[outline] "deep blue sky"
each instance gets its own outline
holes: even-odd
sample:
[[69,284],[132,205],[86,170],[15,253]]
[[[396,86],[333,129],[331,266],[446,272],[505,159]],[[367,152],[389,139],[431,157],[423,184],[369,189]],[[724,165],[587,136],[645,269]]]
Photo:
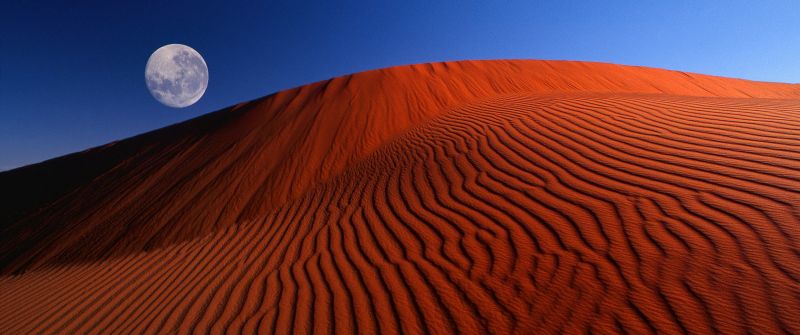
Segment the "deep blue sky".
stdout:
[[[363,1],[220,1],[215,4],[198,1],[144,1],[4,0],[0,6],[0,170],[16,167],[128,137],[283,89],[352,72],[395,65],[445,60],[515,58],[587,60],[649,66],[766,81],[800,82],[800,1],[489,1]],[[210,78],[208,91],[198,103],[182,110],[163,107],[147,92],[143,72],[148,57],[156,48],[169,43],[187,44],[201,53],[209,66]]]

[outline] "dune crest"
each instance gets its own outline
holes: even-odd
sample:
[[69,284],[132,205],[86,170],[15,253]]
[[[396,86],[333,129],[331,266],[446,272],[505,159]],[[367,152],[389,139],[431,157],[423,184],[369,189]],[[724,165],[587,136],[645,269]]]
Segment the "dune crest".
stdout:
[[800,85],[757,82],[646,68],[594,63],[543,61],[464,61],[403,66],[359,73],[295,88],[126,140],[0,174],[2,234],[0,240],[0,332],[19,333],[358,332],[419,333],[676,333],[800,332],[800,283]]

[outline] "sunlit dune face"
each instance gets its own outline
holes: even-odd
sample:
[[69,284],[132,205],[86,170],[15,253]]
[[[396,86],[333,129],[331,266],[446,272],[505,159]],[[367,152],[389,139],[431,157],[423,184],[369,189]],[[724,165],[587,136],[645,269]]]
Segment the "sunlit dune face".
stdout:
[[[14,208],[0,201],[0,215],[13,215],[0,237],[0,281],[0,334],[186,333],[485,334],[799,334],[800,229],[800,91],[797,86],[746,81],[654,69],[579,62],[504,61],[466,61],[405,66],[354,74],[290,89],[136,137],[0,177],[0,191],[9,202],[69,181],[49,201],[33,199]],[[186,74],[164,71],[164,78],[175,79]],[[96,166],[96,175],[81,173]]]

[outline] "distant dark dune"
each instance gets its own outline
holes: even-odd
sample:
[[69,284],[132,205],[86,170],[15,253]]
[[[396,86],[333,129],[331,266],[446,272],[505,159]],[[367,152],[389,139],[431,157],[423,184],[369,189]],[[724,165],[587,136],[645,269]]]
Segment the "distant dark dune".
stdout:
[[553,333],[800,333],[800,86],[746,81],[654,69],[582,62],[472,61],[413,65],[359,73],[293,89],[109,145],[0,174],[0,267],[0,334],[167,333]]

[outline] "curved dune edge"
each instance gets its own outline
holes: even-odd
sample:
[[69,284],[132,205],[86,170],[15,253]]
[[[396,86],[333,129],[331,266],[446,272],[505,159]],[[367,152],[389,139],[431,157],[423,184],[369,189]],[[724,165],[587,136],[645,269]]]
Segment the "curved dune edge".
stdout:
[[0,173],[0,274],[17,273],[47,265],[97,260],[160,247],[204,235],[242,221],[254,219],[305,193],[309,187],[335,176],[406,129],[437,116],[441,111],[499,95],[520,93],[595,92],[660,94],[694,96],[777,98],[800,99],[800,85],[757,82],[648,68],[584,62],[515,60],[511,61],[464,61],[401,66],[358,73],[287,90],[173,126],[111,144],[9,172]]
[[740,333],[800,333],[800,323],[794,314],[800,308],[800,207],[800,101],[796,99],[744,99],[620,93],[519,92],[492,95],[441,109],[360,153],[338,172],[309,185],[301,194],[234,224],[222,224],[183,242],[172,241],[145,253],[132,248],[103,260],[55,266],[46,259],[22,275],[0,277],[0,333],[78,333],[261,332],[414,333],[575,333],[590,330],[600,333]]

